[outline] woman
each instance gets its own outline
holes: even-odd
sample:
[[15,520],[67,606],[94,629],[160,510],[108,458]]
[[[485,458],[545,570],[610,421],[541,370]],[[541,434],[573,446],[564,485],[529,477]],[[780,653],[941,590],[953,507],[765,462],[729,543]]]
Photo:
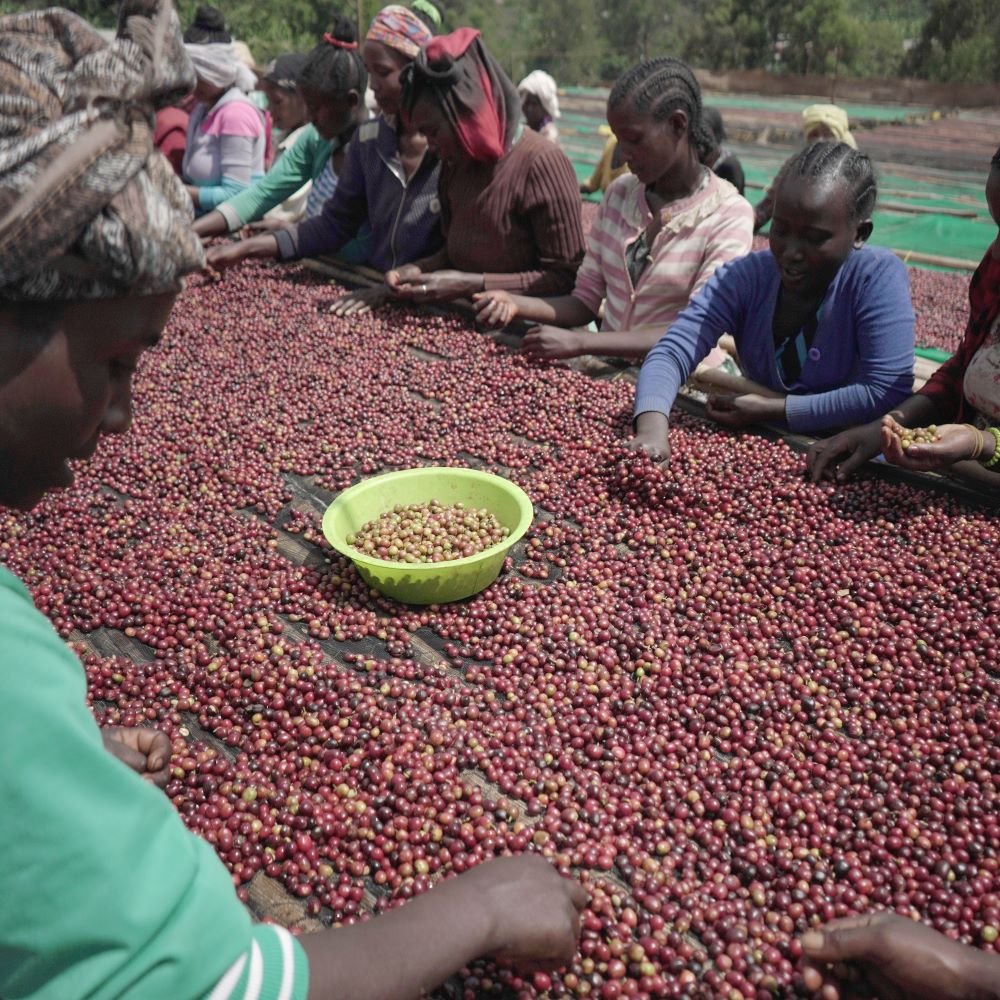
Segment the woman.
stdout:
[[[882,420],[875,420],[812,445],[807,461],[814,482],[826,477],[842,482],[883,449],[891,462],[916,471],[949,471],[995,489],[1000,483],[1000,463],[997,438],[988,428],[1000,426],[1000,238],[998,234],[971,279],[969,293],[970,311],[965,336],[956,353],[937,370],[920,391],[905,400]],[[993,156],[984,192],[991,217],[1000,229],[1000,148]],[[940,442],[929,444],[916,444],[903,453],[901,439],[903,429],[924,427],[936,424]]]
[[906,266],[887,249],[866,246],[877,192],[871,160],[844,144],[816,143],[792,158],[781,171],[769,248],[721,267],[649,354],[640,373],[635,403],[636,435],[630,446],[665,462],[669,459],[668,415],[680,387],[725,331],[733,334],[744,373],[774,393],[709,397],[708,416],[729,427],[764,421],[782,423],[795,432],[810,434],[882,415],[899,402],[912,386],[914,323]]
[[584,250],[577,184],[572,166],[559,148],[528,129],[518,137],[519,101],[516,89],[481,43],[477,30],[464,28],[432,40],[405,72],[401,113],[423,134],[442,162],[439,190],[445,246],[438,253],[387,273],[386,284],[397,298],[416,302],[445,301],[496,288],[537,295],[557,295],[570,291]]
[[559,142],[559,132],[555,122],[560,116],[557,85],[552,76],[541,70],[536,70],[526,76],[518,85],[518,93],[521,100],[521,110],[528,127],[553,143]]
[[[336,17],[332,28],[306,58],[295,78],[297,94],[310,121],[294,144],[265,176],[251,187],[196,221],[194,229],[202,237],[214,236],[256,222],[305,185],[310,185],[303,210],[306,218],[316,217],[336,190],[345,159],[347,146],[366,115],[362,97],[367,83],[367,74],[359,53],[353,24],[345,18]],[[209,253],[209,263],[216,268],[226,267],[242,258],[243,243],[232,247],[218,247]],[[364,262],[369,251],[367,234],[362,234],[341,252],[342,258],[351,262]]]
[[[268,172],[272,171],[285,154],[292,150],[298,142],[306,137],[309,122],[304,100],[298,90],[298,82],[308,58],[305,53],[293,52],[278,56],[262,73],[260,80],[261,92],[265,93],[273,124],[276,144],[274,160]],[[272,227],[278,227],[300,220],[304,215],[312,185],[310,177],[299,188],[278,204],[264,212],[262,223]],[[221,204],[220,209],[232,203],[228,201]]]
[[580,184],[580,194],[604,193],[613,181],[622,175],[628,172],[628,167],[621,154],[616,138],[608,125],[600,125],[598,132],[607,137],[602,152],[591,176],[586,182]]
[[716,107],[706,106],[703,111],[703,117],[711,144],[702,154],[702,162],[718,176],[729,181],[742,196],[745,189],[745,176],[740,160],[725,144],[727,136],[721,112]]
[[[323,253],[338,253],[365,226],[371,231],[365,262],[383,272],[436,251],[441,244],[437,191],[439,168],[436,156],[428,150],[425,137],[399,117],[400,74],[432,36],[422,19],[405,7],[394,5],[384,8],[371,22],[361,54],[383,115],[360,128],[347,150],[334,196],[326,201],[320,213],[293,227],[274,234],[256,236],[233,245],[214,248],[207,258],[213,267],[224,268],[250,257],[290,261]],[[381,286],[348,294],[336,302],[333,311],[339,314],[364,312],[386,299],[386,289]]]
[[264,175],[268,141],[267,119],[247,94],[256,87],[256,78],[240,59],[218,11],[213,8],[199,8],[195,22],[186,34],[185,48],[198,76],[194,94],[197,102],[190,115],[182,172],[192,203],[198,213],[208,211]]
[[[254,924],[233,890],[231,876],[207,841],[190,833],[155,783],[166,783],[171,747],[166,735],[142,728],[101,733],[85,705],[85,673],[16,578],[0,567],[0,740],[7,765],[0,772],[0,840],[5,860],[0,869],[0,995],[5,997],[246,998],[415,997],[479,955],[493,954],[556,966],[572,959],[583,890],[536,856],[486,862],[380,919],[295,939],[281,927]],[[144,24],[139,3],[124,8],[120,31],[134,32],[133,42],[108,44],[84,22],[66,11],[52,10],[0,17],[0,85],[7,99],[0,200],[0,503],[27,511],[49,490],[70,485],[70,462],[92,455],[104,433],[125,433],[131,417],[131,377],[140,356],[160,336],[184,274],[201,266],[201,245],[190,230],[191,208],[179,181],[151,142],[153,111],[193,79],[169,5]]]
[[[720,265],[749,251],[752,243],[752,209],[730,184],[720,180],[700,162],[699,151],[708,141],[702,118],[701,90],[689,66],[675,59],[659,58],[641,63],[618,79],[608,99],[607,116],[631,172],[615,181],[608,190],[587,240],[587,252],[570,295],[539,299],[500,291],[477,294],[478,319],[489,326],[504,325],[516,317],[546,324],[530,331],[524,339],[524,351],[539,357],[566,358],[589,353],[629,357],[644,356]],[[598,318],[603,302],[604,314],[600,333],[557,328],[585,326]]]
[[[802,132],[806,144],[822,141],[844,143],[853,149],[857,149],[857,144],[850,130],[847,113],[838,106],[830,104],[815,104],[804,109],[802,113]],[[771,218],[776,188],[781,175],[766,192],[764,197],[755,207],[755,232],[759,231]]]

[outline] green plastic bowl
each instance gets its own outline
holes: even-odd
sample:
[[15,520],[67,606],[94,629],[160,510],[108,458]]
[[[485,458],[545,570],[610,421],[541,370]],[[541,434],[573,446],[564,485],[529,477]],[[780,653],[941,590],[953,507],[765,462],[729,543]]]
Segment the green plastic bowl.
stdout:
[[[533,521],[534,511],[529,497],[516,485],[498,476],[472,469],[445,467],[421,467],[381,475],[361,482],[339,494],[325,512],[322,524],[324,534],[331,546],[352,561],[363,579],[383,594],[403,603],[416,604],[446,603],[472,596],[490,585],[498,576],[508,551],[525,533]],[[398,504],[425,503],[435,499],[445,505],[460,503],[490,510],[510,534],[503,541],[475,555],[442,563],[418,564],[372,558],[347,544],[346,537]]]

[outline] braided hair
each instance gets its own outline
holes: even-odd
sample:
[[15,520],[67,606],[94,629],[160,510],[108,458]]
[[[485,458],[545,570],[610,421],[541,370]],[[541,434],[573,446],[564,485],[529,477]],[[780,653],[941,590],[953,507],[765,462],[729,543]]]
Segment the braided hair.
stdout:
[[687,115],[689,140],[699,160],[708,154],[714,146],[714,140],[704,122],[701,89],[690,67],[682,61],[667,56],[644,61],[621,75],[612,89],[608,99],[608,109],[614,109],[629,103],[639,113],[649,115],[654,121],[665,122],[675,110],[683,110]]
[[809,144],[789,160],[781,170],[779,184],[789,177],[801,177],[816,181],[841,178],[847,186],[851,221],[864,220],[871,217],[877,198],[877,179],[872,162],[868,156],[844,143],[827,141]]
[[195,16],[193,21],[183,34],[183,42],[190,44],[201,44],[228,43],[232,41],[232,36],[227,30],[223,13],[218,8],[207,5],[199,5],[196,10]]
[[298,78],[298,85],[312,89],[325,98],[339,99],[352,90],[362,95],[367,87],[368,75],[360,54],[356,31],[352,22],[343,16],[335,15],[332,26],[321,42],[310,52]]

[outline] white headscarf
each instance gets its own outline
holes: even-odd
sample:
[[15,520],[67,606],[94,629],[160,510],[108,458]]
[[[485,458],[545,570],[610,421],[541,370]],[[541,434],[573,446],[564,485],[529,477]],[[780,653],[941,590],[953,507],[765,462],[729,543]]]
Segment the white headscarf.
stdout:
[[518,90],[522,98],[527,94],[532,94],[537,98],[548,116],[553,119],[559,118],[560,114],[556,83],[552,76],[540,69],[532,72],[519,83]]
[[234,43],[229,43],[185,44],[185,49],[195,69],[198,78],[213,86],[228,89],[234,85],[247,94],[256,87],[256,78],[247,66],[240,60]]

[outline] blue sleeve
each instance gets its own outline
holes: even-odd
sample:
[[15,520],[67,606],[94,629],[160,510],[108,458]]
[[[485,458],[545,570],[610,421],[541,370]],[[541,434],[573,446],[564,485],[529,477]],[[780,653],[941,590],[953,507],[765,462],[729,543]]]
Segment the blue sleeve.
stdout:
[[334,194],[324,202],[321,213],[281,232],[278,239],[279,259],[290,260],[337,252],[357,233],[368,217],[368,205],[364,166],[362,161],[361,144],[356,133],[347,146],[342,167]]
[[752,258],[742,258],[721,266],[681,313],[647,356],[641,368],[636,391],[635,417],[648,410],[668,414],[679,390],[697,366],[713,348],[724,333],[728,332],[738,337],[752,286],[747,261]]
[[246,190],[249,185],[233,178],[223,176],[219,185],[199,186],[198,194],[200,211],[204,213],[216,208],[224,202]]
[[855,378],[850,384],[828,391],[786,397],[786,419],[790,431],[810,433],[868,422],[883,415],[912,393],[914,354],[914,318],[906,266],[890,252],[882,254],[849,284],[851,300],[843,305],[853,312],[854,342],[856,353]]

